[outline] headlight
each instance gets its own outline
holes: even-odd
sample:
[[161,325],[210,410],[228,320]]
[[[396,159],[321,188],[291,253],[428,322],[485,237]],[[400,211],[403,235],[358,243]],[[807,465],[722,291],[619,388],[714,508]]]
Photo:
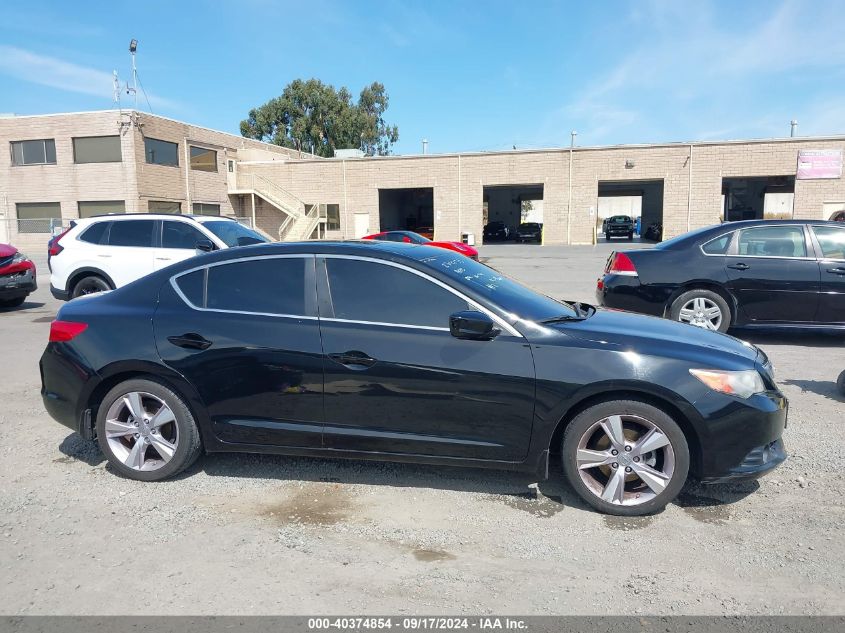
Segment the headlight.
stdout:
[[30,260],[27,256],[20,252],[17,252],[13,257],[11,264],[12,263],[19,263]]
[[719,392],[744,398],[748,398],[752,395],[766,390],[765,384],[757,370],[728,371],[701,369],[689,369],[690,373],[710,388]]

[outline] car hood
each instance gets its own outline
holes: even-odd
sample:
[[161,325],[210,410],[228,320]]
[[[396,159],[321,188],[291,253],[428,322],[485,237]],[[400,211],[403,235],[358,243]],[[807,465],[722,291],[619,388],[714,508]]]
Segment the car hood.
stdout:
[[0,259],[4,259],[14,255],[19,251],[14,247],[8,244],[4,244],[0,243]]
[[[759,349],[732,336],[661,318],[599,308],[592,316],[582,321],[564,322],[552,326],[572,337],[600,345],[617,347],[621,351],[632,351],[647,355],[655,355],[682,358],[728,369],[748,368],[758,360]],[[725,360],[730,364],[736,363],[737,367],[724,366]]]

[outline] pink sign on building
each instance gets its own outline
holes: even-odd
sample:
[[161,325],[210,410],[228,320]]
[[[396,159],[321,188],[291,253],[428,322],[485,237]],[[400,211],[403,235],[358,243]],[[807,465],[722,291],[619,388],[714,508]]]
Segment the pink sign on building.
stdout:
[[807,179],[833,179],[840,178],[842,174],[842,150],[799,150],[796,178],[800,180]]

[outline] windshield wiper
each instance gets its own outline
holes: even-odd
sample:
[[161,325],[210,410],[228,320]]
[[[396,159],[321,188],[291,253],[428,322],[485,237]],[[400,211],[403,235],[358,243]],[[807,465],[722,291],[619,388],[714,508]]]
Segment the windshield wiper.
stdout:
[[539,321],[544,324],[549,324],[558,322],[577,321],[583,321],[588,317],[581,315],[580,313],[576,315],[560,315]]
[[575,321],[581,321],[587,319],[595,312],[595,308],[593,306],[579,302],[564,302],[575,311],[575,315],[560,315],[540,321],[540,323],[546,324],[558,322]]

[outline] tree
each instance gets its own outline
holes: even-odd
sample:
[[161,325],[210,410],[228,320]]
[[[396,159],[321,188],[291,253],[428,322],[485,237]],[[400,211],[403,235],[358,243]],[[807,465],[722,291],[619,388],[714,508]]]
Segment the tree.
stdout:
[[398,140],[398,127],[386,124],[383,115],[390,103],[383,84],[375,82],[361,90],[357,103],[353,103],[351,94],[345,86],[337,89],[316,79],[303,80],[297,79],[286,86],[281,95],[248,112],[248,118],[239,123],[242,136],[328,157],[334,156],[334,149],[361,149],[368,155],[387,155]]

